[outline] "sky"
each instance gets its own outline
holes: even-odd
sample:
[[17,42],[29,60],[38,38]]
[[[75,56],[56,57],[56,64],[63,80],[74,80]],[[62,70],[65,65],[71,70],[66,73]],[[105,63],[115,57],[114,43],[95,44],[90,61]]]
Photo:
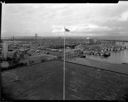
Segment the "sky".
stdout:
[[[80,35],[85,36],[102,36],[106,35],[113,36],[127,36],[128,34],[128,2],[126,1],[121,1],[117,4],[91,4],[87,3],[83,4],[82,3],[74,4],[63,3],[63,4],[56,3],[52,4],[53,3],[49,4],[44,3],[40,4],[3,4],[2,7],[2,37],[21,36],[32,36],[36,33],[40,36],[59,36],[63,35],[68,36],[76,36]],[[64,27],[68,28],[71,31],[68,33],[63,33],[64,31]]]

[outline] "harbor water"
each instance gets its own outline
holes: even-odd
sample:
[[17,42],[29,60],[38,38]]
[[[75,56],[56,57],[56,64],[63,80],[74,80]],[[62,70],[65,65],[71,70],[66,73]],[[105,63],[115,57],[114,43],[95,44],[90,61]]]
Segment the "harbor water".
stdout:
[[116,52],[111,52],[111,56],[106,58],[105,58],[98,56],[87,56],[87,58],[100,61],[105,61],[111,63],[115,63],[119,64],[124,63],[128,63],[128,49],[118,52],[114,53]]

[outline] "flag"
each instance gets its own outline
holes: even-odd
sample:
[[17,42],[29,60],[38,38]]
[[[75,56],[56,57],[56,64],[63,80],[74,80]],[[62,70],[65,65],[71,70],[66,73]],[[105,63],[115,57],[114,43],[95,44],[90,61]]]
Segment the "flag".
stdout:
[[66,28],[64,28],[65,30],[65,32],[70,32],[70,30]]

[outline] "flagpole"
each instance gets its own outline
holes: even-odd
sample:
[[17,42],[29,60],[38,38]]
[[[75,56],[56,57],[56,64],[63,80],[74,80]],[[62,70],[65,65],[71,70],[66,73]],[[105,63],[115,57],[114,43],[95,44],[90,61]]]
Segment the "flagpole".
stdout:
[[65,28],[64,30],[64,59],[63,63],[64,61],[63,72],[63,100],[65,100]]
[[66,32],[70,32],[70,30],[64,27],[64,59],[63,63],[64,61],[63,72],[63,100],[65,100],[65,94],[66,96],[65,89],[65,75],[66,77],[65,73],[66,74],[65,70],[66,72],[65,63],[65,36],[66,38],[65,34]]

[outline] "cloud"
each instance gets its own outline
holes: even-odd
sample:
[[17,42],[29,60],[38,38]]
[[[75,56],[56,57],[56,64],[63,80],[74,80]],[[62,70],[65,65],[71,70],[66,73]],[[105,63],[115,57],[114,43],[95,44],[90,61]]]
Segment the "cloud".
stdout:
[[53,33],[56,32],[64,32],[64,26],[62,25],[53,25],[52,27],[52,31]]
[[127,21],[128,19],[128,11],[126,11],[122,13],[119,19],[119,21]]
[[[112,29],[106,26],[102,26],[94,24],[85,24],[87,25],[83,24],[77,24],[79,25],[75,25],[65,26],[69,29],[70,29],[71,32],[88,32],[101,31],[109,31]],[[64,32],[64,26],[60,25],[53,25],[52,30],[52,32]]]
[[[18,34],[18,32],[23,34],[28,33],[32,34],[38,32],[43,35],[44,33],[42,32],[63,32],[64,30],[64,26],[68,27],[72,32],[85,32],[89,33],[94,32],[100,32],[105,33],[109,31],[110,32],[124,31],[127,32],[128,30],[127,28],[128,24],[126,21],[128,20],[128,13],[127,9],[128,5],[128,2],[120,2],[117,4],[68,4],[14,4],[8,5],[10,4],[5,4],[2,16],[2,32],[6,32],[6,36],[10,36],[9,34],[13,32],[15,32],[12,34]],[[120,27],[124,29],[119,29]]]

